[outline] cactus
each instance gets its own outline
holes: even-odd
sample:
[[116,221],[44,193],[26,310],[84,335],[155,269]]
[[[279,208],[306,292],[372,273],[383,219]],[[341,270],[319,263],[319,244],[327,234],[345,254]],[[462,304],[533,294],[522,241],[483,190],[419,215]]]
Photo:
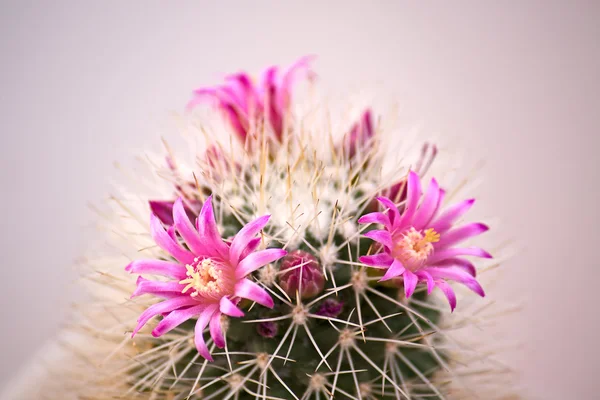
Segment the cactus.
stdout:
[[[113,199],[122,218],[116,242],[134,256],[126,263],[117,264],[113,259],[90,259],[91,273],[86,276],[94,300],[82,309],[74,330],[78,337],[69,343],[85,361],[79,371],[90,370],[89,361],[102,368],[61,388],[64,394],[70,391],[80,398],[219,399],[447,399],[460,392],[461,399],[474,388],[454,387],[474,374],[453,372],[461,350],[449,333],[469,319],[453,323],[457,285],[471,290],[460,300],[473,305],[485,294],[478,280],[477,267],[465,257],[491,258],[490,254],[477,247],[461,247],[457,244],[487,231],[487,226],[477,223],[457,224],[473,203],[473,199],[447,204],[443,182],[432,178],[425,189],[421,186],[439,150],[429,143],[416,158],[400,152],[388,155],[382,128],[369,109],[355,123],[346,125],[336,137],[326,117],[319,124],[313,110],[299,117],[292,106],[292,88],[299,76],[313,77],[307,57],[283,72],[274,67],[265,72],[263,81],[256,86],[246,74],[231,75],[223,87],[198,89],[188,107],[189,112],[208,102],[232,131],[231,140],[223,140],[222,130],[203,130],[206,141],[196,159],[195,173],[184,174],[176,157],[168,153],[166,167],[159,174],[168,188],[163,199],[143,198],[138,193]],[[390,157],[394,168],[385,170]]]

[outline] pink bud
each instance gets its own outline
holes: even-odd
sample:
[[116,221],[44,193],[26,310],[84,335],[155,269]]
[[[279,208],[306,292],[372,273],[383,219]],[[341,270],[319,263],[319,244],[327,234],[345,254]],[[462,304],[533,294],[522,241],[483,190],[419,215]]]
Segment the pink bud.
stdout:
[[278,331],[278,326],[275,322],[269,321],[267,322],[262,322],[257,325],[257,330],[260,336],[267,338],[271,338],[275,337]]
[[287,254],[284,258],[280,268],[281,271],[289,271],[282,273],[280,280],[280,284],[284,291],[291,297],[295,297],[297,291],[302,291],[301,298],[305,299],[314,297],[323,291],[324,285],[324,278],[321,267],[315,257],[310,253],[300,250],[296,250]]
[[328,317],[336,317],[342,312],[343,308],[343,303],[334,299],[326,299],[321,304],[319,308],[315,314]]
[[362,115],[360,120],[352,126],[349,133],[344,138],[344,144],[346,153],[349,158],[353,158],[357,152],[366,152],[375,133],[375,132],[371,110],[367,109]]

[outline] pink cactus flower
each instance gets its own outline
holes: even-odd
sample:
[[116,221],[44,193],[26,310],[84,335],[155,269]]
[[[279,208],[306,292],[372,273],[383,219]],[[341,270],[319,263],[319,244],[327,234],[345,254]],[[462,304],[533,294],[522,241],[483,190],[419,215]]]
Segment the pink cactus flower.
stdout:
[[[219,348],[223,348],[225,344],[221,323],[221,314],[239,318],[245,314],[236,305],[243,297],[269,308],[273,307],[273,300],[267,292],[247,277],[255,270],[284,256],[287,251],[274,248],[256,251],[261,239],[257,235],[267,223],[269,216],[263,216],[245,225],[234,237],[230,243],[224,242],[218,231],[212,206],[212,200],[210,196],[204,203],[194,228],[186,212],[181,198],[177,199],[173,207],[173,226],[165,231],[157,215],[151,214],[151,234],[157,245],[171,255],[177,261],[153,260],[135,260],[125,268],[131,273],[163,275],[173,281],[153,281],[139,277],[133,297],[149,293],[165,300],[151,306],[140,315],[132,337],[152,318],[160,314],[163,318],[152,331],[152,336],[159,337],[191,318],[198,317],[195,329],[195,343],[199,353],[205,358],[213,361],[203,337],[203,332],[208,325],[212,339]],[[179,236],[185,241],[187,248],[180,244]]]
[[278,66],[273,66],[265,70],[261,81],[258,85],[254,84],[251,77],[243,72],[231,75],[226,78],[225,84],[215,87],[205,87],[195,90],[192,99],[187,105],[187,109],[191,110],[198,105],[212,100],[223,113],[234,130],[237,137],[244,144],[253,124],[263,120],[269,124],[277,142],[283,142],[284,126],[284,121],[291,105],[292,89],[299,77],[313,78],[314,74],[310,69],[310,63],[313,57],[306,56],[297,61],[281,74]]
[[401,213],[396,206],[389,198],[379,196],[378,201],[387,209],[387,213],[375,212],[362,216],[358,222],[363,224],[372,223],[384,225],[384,229],[369,231],[364,235],[382,245],[382,251],[377,254],[360,257],[361,262],[372,267],[386,269],[381,281],[402,277],[406,298],[410,297],[419,282],[426,282],[428,294],[436,287],[440,288],[447,298],[452,310],[456,307],[456,297],[454,291],[446,281],[450,280],[460,282],[476,293],[483,297],[484,291],[476,279],[475,266],[462,256],[491,258],[490,254],[478,247],[453,247],[459,243],[487,231],[488,227],[481,223],[468,223],[454,228],[454,223],[469,210],[475,199],[469,199],[449,207],[443,212],[440,208],[445,193],[433,178],[422,200],[421,184],[418,175],[411,171],[407,179],[407,195],[406,204]]

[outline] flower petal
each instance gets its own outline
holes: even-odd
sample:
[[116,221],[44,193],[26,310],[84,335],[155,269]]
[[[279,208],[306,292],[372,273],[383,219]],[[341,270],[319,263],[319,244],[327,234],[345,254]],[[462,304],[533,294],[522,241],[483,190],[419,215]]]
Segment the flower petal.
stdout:
[[390,267],[389,267],[384,275],[380,280],[380,282],[389,280],[390,279],[397,277],[401,275],[406,271],[404,267],[400,261],[398,260],[394,260]]
[[484,250],[478,247],[467,247],[465,248],[449,248],[436,251],[433,254],[428,260],[428,264],[435,264],[441,261],[459,256],[472,256],[484,258],[493,258],[490,254]]
[[449,229],[455,221],[463,215],[471,208],[475,201],[475,199],[468,199],[453,205],[447,208],[440,216],[436,218],[428,225],[432,228],[439,233],[443,233]]
[[222,297],[220,301],[220,306],[219,308],[221,313],[233,317],[243,317],[244,313],[227,297]]
[[442,248],[451,246],[461,242],[471,237],[479,235],[489,230],[488,226],[482,223],[471,223],[450,230],[441,237],[440,241],[434,244],[434,248]]
[[418,276],[413,273],[410,270],[406,269],[403,274],[404,282],[404,287],[405,295],[408,299],[413,294],[416,287],[418,280]]
[[200,314],[206,307],[206,305],[198,305],[183,309],[179,310],[175,310],[171,312],[165,317],[161,321],[154,329],[152,332],[152,336],[159,337],[185,322],[186,321]]
[[176,229],[183,238],[191,250],[197,255],[206,254],[206,250],[204,245],[200,236],[189,219],[185,210],[184,207],[182,198],[180,197],[175,202],[173,208],[173,215],[174,225]]
[[239,257],[242,259],[246,258],[249,254],[254,252],[258,247],[260,244],[262,239],[261,237],[257,237],[257,238],[252,239],[248,244],[246,248],[242,253],[243,254]]
[[185,278],[186,274],[186,270],[182,265],[168,261],[158,260],[134,260],[124,268],[128,273],[149,274],[154,274],[181,280]]
[[157,315],[170,312],[181,307],[189,306],[198,304],[197,301],[188,296],[180,296],[175,298],[169,299],[159,303],[153,305],[148,308],[142,313],[138,319],[138,323],[132,334],[132,337],[152,318]]
[[387,215],[389,219],[390,225],[385,227],[389,230],[393,230],[399,227],[400,218],[400,214],[396,206],[389,198],[382,196],[376,198],[382,205],[388,209]]
[[403,214],[399,223],[400,226],[411,224],[420,199],[422,194],[421,187],[420,179],[418,175],[414,171],[410,171],[408,175],[407,182],[407,197],[405,209]]
[[440,267],[446,267],[455,266],[462,269],[471,275],[471,276],[476,277],[476,269],[474,265],[469,261],[463,258],[456,257],[458,258],[449,258],[442,261],[436,263],[431,266]]
[[145,294],[159,294],[167,292],[168,293],[181,293],[185,286],[180,284],[176,281],[166,282],[155,281],[149,280],[139,276],[136,283],[137,286],[131,297],[132,298]]
[[427,283],[427,294],[431,294],[431,293],[435,287],[435,283],[433,277],[425,270],[420,270],[416,272],[417,277],[421,280],[425,280]]
[[287,251],[280,249],[273,248],[255,252],[250,254],[239,263],[235,271],[235,275],[236,279],[242,279],[259,268],[267,264],[277,260],[286,255]]
[[266,70],[263,75],[263,81],[261,87],[263,91],[265,106],[265,116],[268,120],[278,141],[282,142],[283,124],[283,116],[282,114],[283,110],[279,107],[278,98],[278,90],[276,81],[278,68],[274,66]]
[[182,264],[191,264],[194,259],[194,255],[190,252],[182,248],[180,244],[173,240],[165,230],[162,225],[158,217],[151,213],[151,221],[150,225],[151,231],[151,236],[159,247],[166,251]]
[[286,110],[290,106],[291,94],[292,89],[299,75],[304,74],[310,77],[311,73],[310,64],[315,57],[310,55],[301,58],[293,64],[284,72],[281,84],[278,93],[278,100],[279,106],[282,110]]
[[393,248],[392,239],[390,232],[386,230],[373,230],[368,232],[363,235],[364,236],[384,245],[385,246],[389,248]]
[[272,299],[265,289],[253,282],[248,279],[244,279],[236,284],[234,292],[235,296],[248,299],[256,302],[264,306],[269,308],[273,308],[274,304]]
[[441,289],[448,300],[451,310],[452,311],[454,311],[457,302],[456,300],[456,296],[452,288],[445,282],[441,280],[437,280],[435,285]]
[[221,312],[215,312],[212,316],[210,320],[210,333],[212,338],[214,342],[217,347],[222,348],[225,346],[225,342],[222,329],[221,322]]
[[214,361],[206,344],[203,335],[203,331],[207,326],[212,316],[215,311],[215,307],[209,307],[201,313],[195,326],[195,344],[198,351],[200,355],[209,361]]
[[240,256],[258,232],[260,232],[267,223],[270,217],[269,214],[256,219],[253,221],[245,225],[235,236],[231,244],[229,252],[229,258],[232,265],[237,265],[239,262]]
[[224,243],[218,230],[214,215],[214,211],[212,205],[212,195],[206,199],[196,222],[199,235],[205,248],[209,252],[208,254],[213,255],[217,254],[226,259],[228,256],[228,249],[226,244]]
[[440,193],[439,185],[435,179],[436,178],[432,178],[426,193],[420,206],[416,212],[413,221],[412,225],[418,230],[423,229],[431,220],[436,211],[436,207],[438,206],[438,201]]
[[173,225],[173,209],[174,201],[156,201],[152,200],[148,202],[152,213],[156,215],[160,220],[160,221],[166,225]]
[[433,278],[437,280],[440,279],[447,279],[455,281],[463,284],[471,290],[476,293],[482,297],[485,297],[485,293],[483,289],[476,279],[466,271],[458,267],[429,267],[425,269],[430,273]]
[[363,256],[359,257],[359,261],[371,267],[381,268],[385,268],[390,267],[394,260],[389,254],[385,253],[373,254],[375,255]]
[[391,229],[390,218],[384,214],[380,212],[374,212],[365,215],[358,219],[358,223],[363,224],[380,224],[384,225],[387,229]]

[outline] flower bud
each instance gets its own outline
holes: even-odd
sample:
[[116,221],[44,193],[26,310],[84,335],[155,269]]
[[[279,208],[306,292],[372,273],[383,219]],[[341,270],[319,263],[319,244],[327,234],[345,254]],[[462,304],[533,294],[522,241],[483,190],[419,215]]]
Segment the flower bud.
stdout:
[[371,143],[375,132],[371,110],[367,109],[362,115],[360,121],[359,121],[353,125],[350,131],[344,138],[344,145],[346,154],[350,159],[356,156],[357,153],[365,153],[369,151],[368,147]]
[[340,315],[343,309],[343,303],[334,299],[325,299],[321,304],[319,308],[316,313],[317,315],[334,318]]
[[283,290],[291,297],[295,297],[297,291],[302,291],[301,298],[305,299],[314,297],[323,291],[325,281],[320,264],[312,254],[301,250],[297,250],[289,253],[285,256],[281,265],[280,270],[282,274],[280,278],[280,284]]
[[260,336],[267,338],[272,338],[276,336],[278,331],[278,326],[275,322],[269,321],[267,322],[262,322],[257,325],[257,330]]

